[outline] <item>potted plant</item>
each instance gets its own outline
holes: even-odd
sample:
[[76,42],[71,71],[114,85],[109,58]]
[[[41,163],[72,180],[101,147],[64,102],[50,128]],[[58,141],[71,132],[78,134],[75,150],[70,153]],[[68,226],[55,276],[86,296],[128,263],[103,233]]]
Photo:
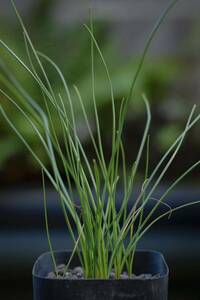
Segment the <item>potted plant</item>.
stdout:
[[[33,280],[34,300],[67,300],[96,299],[115,300],[119,299],[148,300],[167,300],[168,282],[168,268],[162,255],[154,251],[137,251],[137,243],[148,230],[160,219],[171,214],[178,209],[199,203],[199,201],[172,208],[163,203],[169,193],[187,174],[200,165],[200,160],[195,163],[173,182],[158,200],[152,199],[153,194],[177,155],[188,132],[200,120],[200,115],[194,116],[196,105],[192,108],[184,129],[160,160],[151,173],[149,169],[149,131],[151,120],[151,114],[149,105],[146,95],[142,96],[146,109],[147,119],[138,152],[129,173],[126,164],[126,152],[123,145],[123,131],[125,118],[133,93],[137,79],[142,69],[147,52],[154,37],[165,17],[178,1],[171,1],[169,6],[163,12],[148,38],[137,70],[132,82],[128,95],[121,100],[119,112],[116,110],[113,87],[107,64],[94,35],[92,19],[89,26],[85,25],[91,39],[91,89],[97,137],[95,138],[81,94],[77,86],[69,88],[59,67],[46,55],[37,51],[34,46],[13,1],[13,6],[22,27],[29,64],[25,63],[7,44],[0,40],[1,47],[24,68],[41,89],[41,98],[44,104],[44,109],[13,76],[8,77],[13,88],[11,95],[0,89],[1,93],[24,118],[26,125],[32,128],[44,149],[52,169],[47,168],[42,158],[33,148],[16,127],[2,105],[0,105],[1,114],[33,156],[42,169],[42,173],[44,196],[44,205],[46,228],[50,252],[39,257],[33,268]],[[111,153],[106,161],[101,135],[101,128],[95,98],[95,74],[94,51],[98,52],[107,77],[112,107],[112,124]],[[47,202],[45,188],[45,177],[49,180],[59,195],[64,217],[74,245],[73,251],[54,252],[52,246],[48,220]],[[94,160],[90,160],[80,138],[76,122],[76,113],[74,109],[75,98],[79,103],[94,150]],[[138,196],[133,204],[130,212],[127,208],[141,161],[145,161],[146,169]],[[55,91],[46,71],[46,63],[50,65],[63,84],[64,94]],[[119,184],[123,184],[123,195],[120,209],[116,210],[116,195]],[[155,212],[160,205],[166,205],[168,211],[156,217]],[[63,131],[63,140],[59,141],[56,133],[58,125]],[[148,202],[153,200],[154,205],[148,214],[145,209]],[[79,203],[74,200],[73,186],[79,195]],[[52,114],[57,114],[59,118],[59,124],[53,122]],[[61,165],[66,175],[61,177]]]

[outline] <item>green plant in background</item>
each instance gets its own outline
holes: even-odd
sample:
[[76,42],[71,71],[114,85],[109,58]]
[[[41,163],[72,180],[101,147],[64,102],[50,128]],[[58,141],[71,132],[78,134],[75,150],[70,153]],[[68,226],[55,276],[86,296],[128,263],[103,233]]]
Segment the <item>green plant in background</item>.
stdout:
[[[134,94],[136,82],[144,64],[145,58],[151,43],[165,17],[179,0],[171,2],[161,16],[150,34],[127,96],[119,100],[119,110],[116,109],[115,95],[109,69],[102,52],[95,37],[92,20],[89,26],[85,25],[91,40],[91,89],[94,120],[97,136],[95,136],[91,127],[85,101],[76,84],[70,89],[59,67],[47,56],[36,50],[17,10],[12,2],[22,27],[29,64],[25,63],[4,41],[0,40],[1,47],[11,57],[30,75],[41,90],[40,101],[36,102],[27,91],[24,86],[18,84],[15,77],[10,83],[12,87],[12,95],[0,89],[2,95],[24,119],[26,126],[30,127],[44,149],[51,168],[47,167],[42,157],[35,150],[25,135],[17,128],[15,123],[5,109],[4,105],[0,105],[0,110],[4,118],[38,163],[43,173],[44,196],[46,225],[49,244],[56,273],[56,265],[48,225],[47,201],[45,191],[45,177],[47,177],[59,195],[65,219],[74,244],[73,256],[77,252],[86,278],[108,278],[113,268],[117,279],[125,267],[130,276],[133,272],[135,251],[138,242],[149,228],[160,219],[183,207],[199,203],[198,201],[171,209],[156,218],[154,214],[171,190],[190,172],[200,165],[200,160],[195,163],[174,181],[157,201],[149,213],[145,214],[146,205],[151,199],[154,192],[177,156],[185,138],[190,130],[200,120],[200,114],[194,117],[196,106],[193,107],[183,130],[159,161],[153,171],[149,171],[149,149],[150,145],[149,132],[151,120],[151,114],[149,104],[145,95],[142,96],[146,109],[147,118],[140,146],[132,164],[131,171],[127,172],[126,155],[126,150],[123,143],[123,131],[126,114]],[[103,147],[102,132],[96,100],[95,52],[98,53],[107,78],[107,84],[104,88],[109,89],[112,112],[111,150],[108,161],[105,160],[105,152]],[[79,136],[76,119],[78,102],[94,149],[94,159],[90,161]],[[145,161],[146,169],[139,194],[130,211],[127,208],[134,186],[141,160]],[[46,71],[46,64],[51,65],[63,85],[61,92],[57,91],[50,80]],[[116,210],[116,195],[119,184],[123,184],[123,195],[120,210]],[[72,185],[76,188],[80,201],[80,206],[75,202]],[[73,232],[71,220],[75,224],[78,236]],[[62,177],[60,172],[61,164],[65,171],[65,177]],[[62,132],[62,143],[59,142],[57,132]],[[119,167],[121,160],[123,169]],[[44,104],[44,109],[41,105],[42,100]],[[57,115],[57,122],[53,119]]]
[[[92,108],[90,66],[88,56],[90,50],[88,41],[89,39],[86,29],[81,36],[76,28],[57,30],[49,17],[49,13],[52,8],[53,3],[44,1],[40,3],[42,7],[36,7],[28,17],[31,27],[32,34],[35,38],[39,47],[41,52],[47,52],[48,56],[54,57],[58,65],[62,65],[62,71],[71,86],[75,81],[78,85],[91,123],[92,130],[96,135],[96,130],[94,124],[92,115],[93,107]],[[178,74],[178,64],[171,59],[157,60],[146,63],[145,70],[141,75],[135,88],[135,97],[134,106],[130,103],[131,114],[130,119],[133,111],[139,120],[143,112],[142,102],[140,100],[141,92],[145,90],[157,105],[160,101],[168,92],[168,87],[173,78]],[[114,42],[107,37],[107,26],[99,23],[95,25],[95,35],[97,40],[101,40],[101,45],[102,51],[109,62],[109,71],[112,78],[112,82],[115,92],[115,99],[116,105],[120,106],[120,101],[126,93],[128,89],[133,70],[137,68],[137,60],[135,59],[128,62],[117,52]],[[31,76],[6,54],[0,48],[0,87],[8,92],[12,97],[17,95],[12,83],[17,78],[18,84],[25,86],[28,91],[37,102],[41,103],[40,88],[32,80]],[[111,125],[110,118],[105,120],[105,114],[109,116],[112,108],[110,104],[109,91],[105,87],[107,83],[103,68],[97,52],[94,53],[95,59],[96,76],[95,93],[96,103],[99,113],[99,118],[106,122],[101,121],[103,127],[102,138],[106,138],[104,132],[108,132]],[[23,147],[17,137],[11,135],[8,126],[2,121],[0,121],[0,132],[1,136],[0,145],[1,150],[0,165],[0,170],[5,169],[7,160],[12,157],[23,158],[23,163],[34,165],[37,170],[38,166],[30,155],[25,152]],[[23,116],[16,114],[11,105],[7,103],[5,112],[9,113],[16,126],[31,144],[34,150],[38,153],[45,159],[46,156],[42,147],[30,126],[24,126],[24,121]],[[19,29],[11,24],[5,24],[4,21],[0,31],[2,38],[6,38],[8,43],[15,51],[19,57],[26,57],[23,40],[19,38]],[[89,135],[86,128],[82,115],[79,103],[75,100],[73,100],[77,123],[79,128],[82,128],[81,141],[86,144],[90,143]],[[61,82],[50,65],[45,65],[49,79],[52,83],[54,91],[64,96],[65,92]],[[58,140],[62,140],[62,130],[58,125],[57,132]],[[52,117],[53,123],[59,123],[59,116],[53,113]],[[34,22],[38,18],[39,13],[41,21],[39,25]],[[76,97],[73,92],[73,88],[69,87],[73,99]],[[0,103],[4,103],[4,96],[0,95]],[[38,68],[38,74],[42,77],[42,72]],[[57,45],[62,45],[61,49],[57,50]],[[53,39],[54,45],[49,41]],[[41,104],[43,108],[45,104]]]
[[[75,78],[79,81],[81,81],[88,76],[89,71],[87,66],[88,64],[87,59],[80,59],[80,57],[85,57],[89,50],[88,45],[88,39],[85,35],[74,44],[73,49],[63,45],[65,41],[73,40],[77,33],[74,29],[64,34],[56,34],[56,44],[63,44],[62,53],[53,47],[49,47],[47,41],[39,37],[39,42],[42,51],[48,47],[49,52],[58,53],[58,58],[62,57],[61,64],[63,68],[69,75],[69,81],[73,82]],[[0,50],[0,71],[1,69],[0,83],[1,87],[5,89],[11,94],[16,96],[16,91],[10,83],[14,81],[16,82],[16,76],[19,85],[23,84],[27,88],[34,99],[40,99],[40,90],[36,84],[35,85],[30,76],[18,66],[14,60],[10,60],[4,52]],[[2,154],[0,163],[1,167],[6,160],[12,154],[18,155],[22,153],[24,155],[23,147],[22,146],[18,139],[12,137],[5,123],[1,122],[1,134],[2,138],[0,144],[3,153]],[[30,127],[25,127],[23,123],[23,117],[18,115],[12,110],[12,106],[8,102],[6,109],[6,111],[12,114],[12,118],[17,126],[29,140],[36,151],[43,153],[43,149],[35,138],[33,133]],[[19,56],[25,57],[23,42],[19,39],[14,38],[19,35],[18,29],[13,29],[13,26],[5,28],[5,32],[3,32],[2,37],[7,32],[10,38],[9,42]],[[49,68],[48,73],[50,78],[53,82],[54,88],[62,93],[63,88],[58,79],[55,75],[51,68]],[[100,26],[98,30],[98,36],[102,36],[104,29]],[[75,60],[71,59],[65,58],[65,53],[68,53],[68,57],[73,56]],[[53,116],[54,123],[58,121],[58,116]],[[4,97],[1,95],[0,102],[4,101]],[[58,132],[58,136],[61,137],[62,131]],[[75,53],[74,46],[79,53]],[[42,31],[46,32],[45,25]],[[9,147],[12,142],[13,147]]]

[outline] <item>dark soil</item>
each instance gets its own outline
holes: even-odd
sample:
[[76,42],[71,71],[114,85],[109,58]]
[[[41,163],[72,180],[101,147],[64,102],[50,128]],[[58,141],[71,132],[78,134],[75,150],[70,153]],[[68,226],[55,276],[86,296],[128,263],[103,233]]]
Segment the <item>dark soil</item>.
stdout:
[[[66,266],[63,264],[57,266],[56,273],[52,271],[53,272],[48,273],[47,278],[52,279],[71,279],[69,280],[85,279],[84,274],[82,267],[75,267],[74,269],[70,269],[66,270]],[[131,279],[140,279],[144,280],[149,279],[155,279],[159,277],[160,276],[159,274],[155,275],[149,274],[142,274],[138,275],[132,274],[130,277],[127,272],[123,272],[120,276],[120,279],[124,280]],[[115,279],[115,273],[113,270],[110,274],[109,280],[110,279]]]

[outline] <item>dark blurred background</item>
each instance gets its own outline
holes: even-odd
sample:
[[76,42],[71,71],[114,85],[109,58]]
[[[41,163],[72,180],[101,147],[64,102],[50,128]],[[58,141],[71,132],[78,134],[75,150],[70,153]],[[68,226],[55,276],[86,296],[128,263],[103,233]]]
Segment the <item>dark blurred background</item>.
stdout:
[[[152,114],[151,141],[150,148],[152,168],[162,154],[182,131],[193,104],[200,102],[200,86],[199,82],[200,64],[200,2],[196,0],[184,1],[179,3],[163,24],[152,45],[143,70],[137,84],[127,117],[124,135],[125,147],[129,164],[135,157],[142,134],[145,122],[144,106],[140,95],[145,92],[151,104]],[[0,278],[0,294],[3,299],[32,299],[31,280],[31,268],[38,255],[48,249],[44,226],[43,206],[40,169],[21,143],[0,116]],[[90,38],[82,23],[88,21],[90,1],[73,0],[17,0],[16,4],[21,13],[36,48],[53,58],[61,68],[69,83],[78,85],[92,119],[92,106],[90,86],[91,77],[90,70]],[[143,0],[92,0],[95,29],[95,34],[109,67],[113,81],[116,105],[127,93],[147,37],[156,20],[169,1]],[[200,206],[195,206],[173,215],[171,219],[160,222],[140,243],[140,247],[160,250],[165,254],[170,267],[170,300],[193,300],[200,299],[200,294],[198,290],[200,259]],[[198,160],[200,152],[199,133],[200,125],[196,125],[189,134],[179,154],[156,193],[157,198],[171,181],[183,172],[194,162]],[[19,57],[27,61],[23,36],[10,2],[6,0],[0,0],[0,38],[16,51]],[[105,78],[97,56],[96,59],[96,95],[106,152],[110,150],[111,104]],[[5,79],[7,75],[7,70],[11,71],[36,100],[40,101],[40,91],[27,74],[0,48],[0,87],[8,92],[13,92]],[[54,245],[55,249],[70,248],[70,241],[62,220],[62,213],[57,204],[57,196],[49,185],[48,191],[49,211]],[[199,169],[196,169],[187,179],[172,192],[166,201],[172,206],[188,202],[200,200]],[[42,148],[30,128],[24,125],[24,119],[0,96],[0,103],[4,105],[13,122],[29,141],[34,149],[45,159]],[[77,123],[84,146],[91,152],[91,144],[78,104],[76,108]],[[49,75],[55,90],[62,93],[62,86],[50,68]],[[62,138],[62,131],[57,134]],[[141,177],[144,172],[141,167]]]

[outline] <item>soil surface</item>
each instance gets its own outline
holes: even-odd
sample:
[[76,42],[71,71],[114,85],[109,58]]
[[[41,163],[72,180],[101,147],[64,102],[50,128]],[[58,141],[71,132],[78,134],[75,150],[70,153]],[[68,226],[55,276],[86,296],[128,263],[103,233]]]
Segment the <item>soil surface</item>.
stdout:
[[[76,267],[73,269],[69,269],[67,270],[65,265],[63,264],[57,266],[56,272],[52,272],[54,271],[48,273],[47,278],[52,279],[75,279],[73,280],[81,279],[85,279],[84,274],[82,267]],[[120,276],[120,279],[124,280],[131,279],[144,279],[142,280],[150,279],[154,279],[159,278],[160,274],[153,275],[151,274],[142,274],[138,275],[132,274],[130,277],[127,272],[123,272]],[[115,273],[113,270],[110,274],[109,279],[115,279]]]

